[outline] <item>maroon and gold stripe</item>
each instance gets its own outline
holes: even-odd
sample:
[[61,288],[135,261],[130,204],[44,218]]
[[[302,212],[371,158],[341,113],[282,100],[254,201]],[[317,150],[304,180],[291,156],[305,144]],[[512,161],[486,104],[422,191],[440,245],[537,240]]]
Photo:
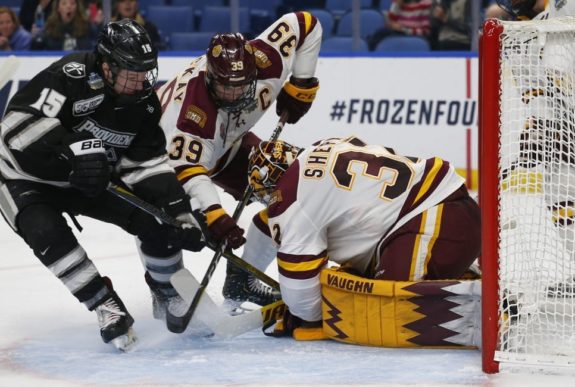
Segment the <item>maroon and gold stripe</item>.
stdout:
[[423,175],[419,182],[413,186],[403,207],[401,210],[399,217],[400,218],[407,214],[430,196],[440,184],[449,170],[449,163],[437,157],[426,160],[425,170]]
[[256,227],[263,233],[269,237],[271,237],[271,234],[268,225],[268,214],[267,209],[264,209],[256,214],[253,218],[253,221]]
[[206,168],[200,165],[187,165],[185,166],[176,167],[175,170],[178,181],[183,185],[188,181],[193,178],[200,175],[208,175]]
[[303,43],[308,34],[312,31],[317,23],[317,19],[313,15],[308,12],[296,12],[296,14],[300,31],[300,37],[296,49],[297,50]]
[[325,250],[316,255],[301,255],[289,254],[278,252],[277,258],[279,273],[286,277],[294,279],[308,279],[318,275],[323,267],[328,262],[327,251]]

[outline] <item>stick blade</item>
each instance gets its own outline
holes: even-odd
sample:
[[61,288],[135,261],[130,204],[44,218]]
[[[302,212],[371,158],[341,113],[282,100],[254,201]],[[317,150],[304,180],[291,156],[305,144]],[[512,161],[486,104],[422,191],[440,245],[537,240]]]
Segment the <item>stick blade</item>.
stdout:
[[9,55],[6,59],[2,61],[0,73],[0,90],[3,89],[6,84],[11,80],[14,75],[20,64],[20,59],[13,55]]

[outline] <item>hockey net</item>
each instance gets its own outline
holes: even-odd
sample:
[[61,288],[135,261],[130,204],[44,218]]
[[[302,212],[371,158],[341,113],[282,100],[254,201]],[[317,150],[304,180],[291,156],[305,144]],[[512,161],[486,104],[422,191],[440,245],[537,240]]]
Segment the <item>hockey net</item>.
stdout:
[[483,220],[483,245],[481,261],[483,272],[483,324],[483,368],[486,373],[498,372],[501,367],[534,367],[538,368],[575,367],[575,236],[575,38],[575,17],[536,21],[516,22],[487,21],[484,26],[480,49],[480,200]]

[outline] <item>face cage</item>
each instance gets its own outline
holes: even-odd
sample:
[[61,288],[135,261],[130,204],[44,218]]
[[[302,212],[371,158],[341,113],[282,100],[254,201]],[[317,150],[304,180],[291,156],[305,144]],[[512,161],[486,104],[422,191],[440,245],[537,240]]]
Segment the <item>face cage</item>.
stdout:
[[215,102],[218,107],[226,111],[231,112],[237,112],[245,109],[251,105],[255,102],[255,95],[257,80],[253,80],[250,84],[248,90],[238,95],[239,96],[232,101],[223,99],[218,96],[215,91],[215,87],[216,81],[210,77],[208,77],[208,87],[211,95]]
[[[122,69],[119,66],[109,63],[112,74],[113,83],[111,84],[106,83],[111,90],[112,94],[116,95],[116,99],[119,104],[126,104],[124,105],[134,104],[147,97],[153,92],[158,78],[158,68],[157,66],[152,69],[147,71],[143,83],[143,89],[135,91],[133,94],[119,94],[115,91],[114,87],[118,79],[119,74]],[[139,71],[125,69],[128,71],[127,76],[131,72],[141,72]]]
[[[271,163],[274,169],[269,170],[268,166],[258,167],[256,162],[255,164],[251,169],[248,176],[249,184],[253,190],[253,195],[257,201],[267,206],[270,201],[272,193],[275,191],[278,181],[285,172],[285,169],[278,165]],[[265,156],[260,152],[258,159],[261,158],[265,159]],[[266,158],[266,163],[270,164],[270,163]],[[263,179],[260,177],[263,175]]]

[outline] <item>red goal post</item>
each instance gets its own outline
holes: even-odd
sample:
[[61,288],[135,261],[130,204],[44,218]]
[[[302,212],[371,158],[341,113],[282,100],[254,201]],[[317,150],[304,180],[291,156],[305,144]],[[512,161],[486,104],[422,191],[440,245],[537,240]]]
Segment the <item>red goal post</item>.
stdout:
[[498,364],[493,358],[497,343],[498,321],[498,267],[497,263],[498,257],[497,248],[499,219],[498,158],[493,156],[498,154],[498,132],[500,112],[499,98],[500,38],[503,29],[500,23],[494,19],[487,21],[484,25],[480,43],[479,64],[479,102],[480,106],[479,125],[479,160],[480,166],[479,173],[479,196],[482,219],[482,247],[481,266],[483,275],[482,284],[482,360],[484,372],[491,373],[499,372]]

